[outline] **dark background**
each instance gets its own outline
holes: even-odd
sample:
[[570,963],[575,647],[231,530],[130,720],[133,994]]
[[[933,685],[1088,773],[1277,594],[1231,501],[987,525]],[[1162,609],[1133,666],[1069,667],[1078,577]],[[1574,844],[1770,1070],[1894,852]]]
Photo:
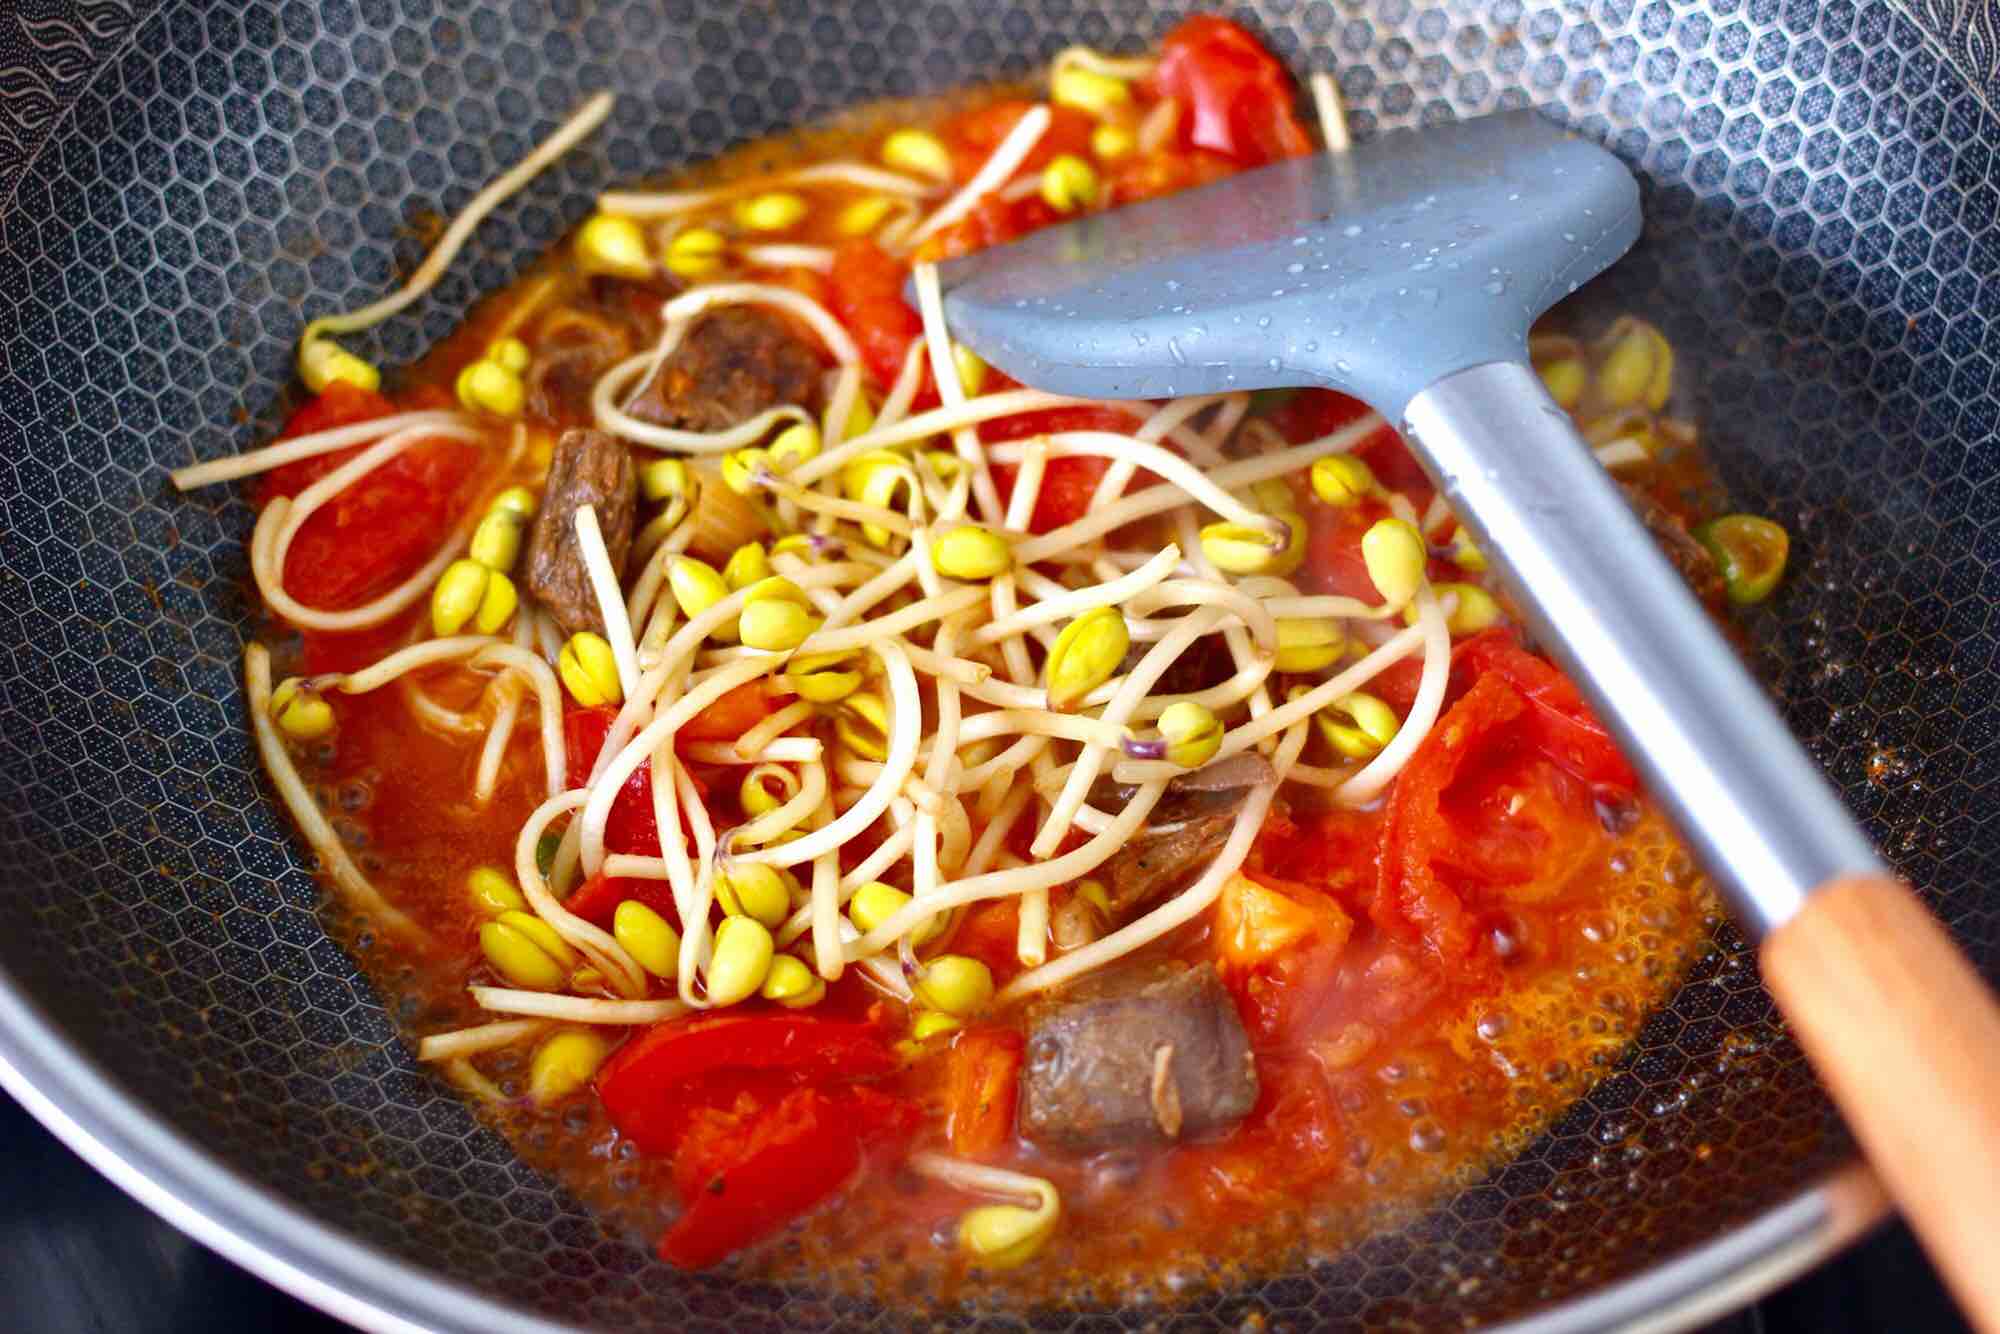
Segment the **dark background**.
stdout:
[[[12,1102],[0,1095],[0,1328],[48,1334],[212,1334],[216,1331],[247,1330],[340,1334],[348,1327],[289,1298],[174,1230],[105,1181]],[[1703,1334],[1841,1334],[1893,1330],[1901,1334],[1958,1334],[1966,1330],[1905,1227],[1895,1222],[1833,1262],[1737,1316],[1712,1326]]]

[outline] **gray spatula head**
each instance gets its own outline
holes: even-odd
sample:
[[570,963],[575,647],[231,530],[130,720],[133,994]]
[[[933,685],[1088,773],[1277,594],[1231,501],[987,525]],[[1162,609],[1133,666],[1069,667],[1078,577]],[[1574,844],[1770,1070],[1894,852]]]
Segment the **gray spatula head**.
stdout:
[[1318,154],[1251,171],[1204,188],[1110,212],[941,266],[947,321],[955,335],[1005,372],[1035,387],[1087,397],[1152,398],[1265,387],[1323,384],[1361,397],[1396,422],[1414,394],[1451,371],[1488,361],[1521,359],[1532,319],[1623,254],[1640,232],[1638,187],[1615,157],[1528,111],[1424,130],[1389,132],[1340,156]]

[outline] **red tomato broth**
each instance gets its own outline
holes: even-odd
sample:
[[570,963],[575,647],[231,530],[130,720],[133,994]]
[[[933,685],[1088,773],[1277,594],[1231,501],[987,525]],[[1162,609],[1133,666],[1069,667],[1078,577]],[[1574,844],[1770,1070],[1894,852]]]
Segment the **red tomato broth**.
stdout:
[[[1630,826],[1612,833],[1597,818],[1593,787],[1618,777],[1556,683],[1521,664],[1519,647],[1468,640],[1455,655],[1451,703],[1511,692],[1510,731],[1423,806],[1395,795],[1367,811],[1320,811],[1303,792],[1269,821],[1245,874],[1269,901],[1226,903],[1147,951],[1194,961],[1218,958],[1256,1051],[1262,1095],[1244,1123],[1211,1142],[1074,1159],[1020,1141],[1011,1122],[1022,1014],[1011,1010],[847,1078],[749,1079],[708,1087],[676,1138],[683,1152],[648,1155],[589,1094],[538,1111],[524,1103],[525,1050],[502,1052],[481,1065],[510,1101],[480,1107],[522,1154],[621,1229],[679,1261],[881,1296],[1028,1302],[1172,1296],[1183,1279],[1214,1283],[1334,1250],[1424,1206],[1513,1153],[1595,1080],[1702,947],[1716,911],[1658,813],[1640,797]],[[362,951],[372,979],[427,1034],[483,1021],[463,986],[497,980],[480,954],[464,876],[479,864],[511,865],[520,822],[545,794],[532,710],[524,712],[493,803],[477,809],[468,795],[478,747],[416,724],[396,688],[333,700],[340,727],[325,756],[302,767],[326,811],[341,812],[342,788],[365,783],[370,799],[348,817],[377,886],[434,934],[421,952]],[[1051,1179],[1063,1195],[1064,1224],[1035,1262],[997,1277],[970,1267],[951,1239],[954,1222],[975,1200],[894,1166],[913,1148],[949,1150]],[[1109,174],[1115,199],[1179,188],[1297,148],[1289,101],[1249,117],[1184,117],[1181,142]],[[831,307],[855,335],[877,392],[893,379],[921,325],[900,295],[905,268],[868,244],[843,244],[825,283]],[[1304,585],[1375,600],[1357,551],[1373,504],[1345,512],[1301,499],[1312,527]],[[1017,904],[1003,899],[962,913],[950,948],[988,961],[1002,986],[1016,973]],[[1083,515],[1104,468],[1100,460],[1053,461],[1030,526],[1042,532]],[[511,293],[487,303],[462,332],[411,371],[396,398],[446,387],[505,312]],[[1305,390],[1269,415],[1287,440],[1315,439],[1366,411],[1337,395]],[[1052,431],[1131,428],[1124,413],[1086,407],[1015,416],[980,428],[987,443]],[[1427,930],[1443,894],[1386,851],[1390,829],[1415,825],[1446,833],[1437,845],[1416,840],[1465,918],[1454,931]],[[1032,197],[979,210],[950,243],[991,244],[1054,217]],[[354,666],[413,635],[422,607],[379,636],[308,636],[304,657]],[[615,803],[609,845],[640,852],[657,836],[645,766]],[[1224,48],[1220,75],[1189,55],[1154,81],[1188,98],[1198,75],[1268,89],[1256,62],[1204,27]],[[1429,484],[1386,426],[1357,450],[1384,482],[1427,504]],[[598,881],[580,888],[571,905],[602,926],[623,896],[674,915],[661,883]],[[754,691],[727,696],[682,738],[728,739],[782,702]],[[825,1022],[873,1023],[882,1006],[852,969],[806,1015]],[[717,1179],[754,1182],[783,1217],[770,1224],[701,1206]],[[1001,132],[1019,107],[976,97],[946,132],[955,149]],[[571,782],[586,774],[611,711],[568,708]],[[733,822],[737,768],[696,768],[719,827]],[[421,682],[450,708],[472,708],[479,679],[446,669]],[[1417,686],[1414,660],[1369,687],[1405,713]],[[779,150],[753,144],[704,174],[763,169]],[[792,1013],[756,1000],[729,1013],[760,1022]],[[1449,856],[1465,831],[1488,834],[1481,857]],[[805,226],[804,239],[833,244],[829,207]],[[577,282],[561,260],[531,272],[516,292],[547,272]],[[809,1159],[820,1165],[804,1178],[782,1168]],[[455,484],[438,472],[427,481],[442,496]],[[648,1039],[640,1029],[612,1063]],[[995,468],[1004,495],[1014,470]]]

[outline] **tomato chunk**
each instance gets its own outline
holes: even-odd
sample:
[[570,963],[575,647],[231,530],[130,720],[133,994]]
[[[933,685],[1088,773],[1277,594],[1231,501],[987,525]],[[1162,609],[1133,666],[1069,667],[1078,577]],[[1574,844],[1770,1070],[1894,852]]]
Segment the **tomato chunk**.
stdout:
[[[902,289],[909,269],[867,238],[845,241],[836,250],[829,278],[832,312],[855,339],[868,372],[879,387],[886,389],[899,377],[911,342],[922,337],[922,320],[916,311],[903,300]],[[936,405],[935,388],[928,388],[919,395],[918,404],[923,406],[925,393],[929,395],[928,405]]]
[[[606,824],[605,844],[611,851],[639,855],[659,855],[659,828],[652,803],[651,764],[641,764],[628,776],[614,802]],[[590,708],[570,707],[563,716],[568,764],[567,781],[572,788],[585,786],[619,710],[614,706]]]
[[693,718],[677,734],[678,739],[693,741],[719,741],[734,740],[773,712],[775,701],[763,682],[752,681],[731,689]]
[[1511,631],[1498,627],[1457,644],[1453,654],[1453,688],[1466,687],[1478,676],[1491,672],[1504,678],[1529,701],[1534,744],[1544,756],[1586,782],[1628,793],[1637,788],[1637,777],[1602,724],[1597,720],[1574,683],[1554,665],[1522,648]]
[[614,1124],[645,1153],[674,1154],[694,1114],[700,1109],[730,1103],[743,1091],[766,1091],[826,1080],[864,1078],[885,1074],[896,1064],[882,1029],[873,1024],[761,1013],[663,1021],[618,1049],[597,1076],[597,1089]]
[[1294,113],[1295,90],[1287,71],[1253,35],[1229,19],[1202,14],[1185,20],[1165,37],[1152,81],[1159,95],[1179,98],[1190,113],[1184,128],[1190,145],[1224,155],[1244,166],[1255,166],[1312,152],[1312,140]]
[[1477,677],[1466,694],[1443,715],[1399,776],[1390,797],[1381,836],[1378,889],[1370,910],[1376,924],[1396,938],[1418,941],[1471,987],[1486,988],[1496,980],[1497,957],[1487,947],[1489,918],[1511,901],[1542,900],[1561,892],[1582,865],[1600,853],[1605,837],[1587,787],[1541,752],[1540,719],[1528,699],[1503,674],[1492,672]]
[[[308,606],[333,611],[363,604],[411,575],[434,550],[440,533],[449,527],[481,457],[477,447],[458,441],[421,441],[334,496],[308,518],[291,544],[285,567],[285,589]],[[295,413],[280,436],[281,440],[384,417],[396,410],[382,395],[337,381]],[[364,447],[358,446],[285,465],[267,474],[258,492],[259,504],[297,494],[351,459]]]
[[953,1153],[977,1157],[995,1152],[1006,1144],[1012,1133],[1019,1072],[1023,1055],[1023,1036],[1011,1029],[990,1027],[969,1029],[957,1035],[947,1055],[944,1094],[947,1132]]
[[916,1109],[907,1101],[857,1086],[833,1089],[808,1087],[791,1090],[770,1103],[745,1092],[726,1107],[703,1108],[690,1122],[684,1146],[675,1161],[675,1176],[686,1210],[661,1241],[658,1251],[664,1260],[683,1268],[703,1268],[776,1231],[829,1196],[860,1168],[866,1150],[904,1137],[917,1123]]

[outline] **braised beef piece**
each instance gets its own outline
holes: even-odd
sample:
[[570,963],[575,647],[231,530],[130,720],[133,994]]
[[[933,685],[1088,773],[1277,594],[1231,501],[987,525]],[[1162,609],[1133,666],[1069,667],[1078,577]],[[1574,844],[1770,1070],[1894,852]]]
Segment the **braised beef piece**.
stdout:
[[525,591],[552,614],[566,635],[586,630],[602,633],[605,628],[575,532],[575,514],[583,505],[593,505],[614,574],[622,578],[634,534],[637,503],[636,471],[626,447],[611,435],[591,429],[566,430],[555,446],[540,506],[528,537],[523,562]]
[[1680,518],[1639,487],[1621,483],[1620,488],[1631,507],[1654,538],[1658,546],[1698,598],[1709,603],[1719,602],[1724,593],[1724,582],[1712,556],[1691,534]]
[[549,331],[537,341],[535,358],[527,374],[527,407],[533,419],[558,427],[589,425],[593,420],[591,398],[597,379],[617,361],[656,341],[662,326],[661,307],[682,289],[679,282],[663,274],[643,281],[594,274],[581,295],[541,327]]
[[1253,1055],[1235,1006],[1211,963],[1192,967],[1178,964],[1130,964],[1069,988],[1031,1010],[1018,1105],[1020,1134],[1037,1143],[1076,1152],[1147,1142],[1167,1142],[1224,1131],[1245,1116],[1256,1103],[1259,1086]]
[[691,329],[676,350],[625,409],[634,417],[649,423],[675,429],[709,432],[722,431],[775,406],[794,403],[815,411],[819,397],[822,364],[813,349],[781,321],[759,310],[730,306],[707,315]]
[[[1219,853],[1251,788],[1271,780],[1274,772],[1260,754],[1246,750],[1219,762],[1174,778],[1138,833],[1095,873],[1106,888],[1114,917],[1183,887]],[[1102,809],[1115,811],[1129,801],[1135,789],[1104,778],[1091,788],[1090,803]]]

